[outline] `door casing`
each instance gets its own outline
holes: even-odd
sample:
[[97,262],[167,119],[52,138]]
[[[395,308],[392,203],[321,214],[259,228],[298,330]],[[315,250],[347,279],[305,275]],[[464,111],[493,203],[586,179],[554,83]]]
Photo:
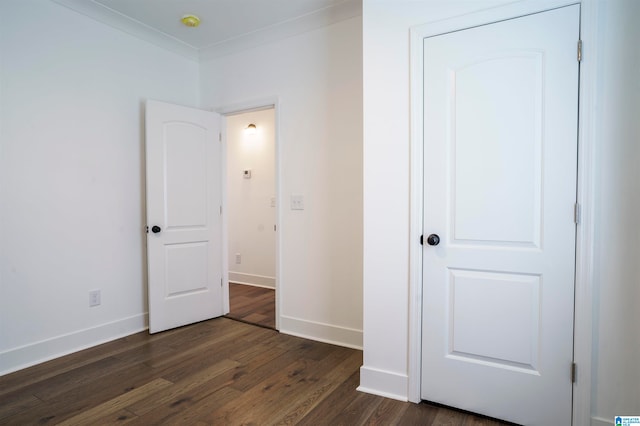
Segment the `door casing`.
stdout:
[[580,379],[573,384],[573,425],[590,424],[591,388],[592,268],[594,232],[593,209],[595,130],[594,109],[597,78],[597,6],[594,0],[552,0],[541,2],[534,0],[520,2],[417,26],[410,29],[410,69],[411,73],[410,88],[411,119],[410,138],[411,160],[410,183],[409,319],[408,376],[408,400],[416,403],[420,401],[422,314],[422,247],[419,242],[423,231],[422,219],[423,193],[423,38],[522,16],[573,4],[581,4],[581,39],[584,46],[593,46],[588,50],[583,50],[580,72],[578,146],[578,179],[577,200],[582,209],[576,235],[576,254],[574,336],[574,361],[577,365]]

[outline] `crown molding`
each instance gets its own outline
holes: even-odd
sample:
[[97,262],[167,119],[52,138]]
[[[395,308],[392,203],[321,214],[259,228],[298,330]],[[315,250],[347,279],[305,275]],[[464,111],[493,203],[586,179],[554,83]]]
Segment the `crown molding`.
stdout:
[[157,30],[143,23],[122,14],[92,0],[52,0],[52,1],[88,17],[122,31],[128,34],[151,43],[157,46],[171,51],[192,60],[198,60],[199,56],[198,49],[187,44],[167,34]]
[[362,0],[346,0],[342,2],[311,13],[247,33],[200,49],[200,60],[209,60],[236,52],[276,41],[324,27],[355,17],[362,15]]
[[362,15],[362,0],[345,0],[339,3],[311,13],[266,27],[199,49],[183,42],[165,33],[120,13],[92,0],[50,0],[88,17],[158,46],[166,49],[192,60],[208,60],[235,52],[255,47],[307,32],[358,16]]

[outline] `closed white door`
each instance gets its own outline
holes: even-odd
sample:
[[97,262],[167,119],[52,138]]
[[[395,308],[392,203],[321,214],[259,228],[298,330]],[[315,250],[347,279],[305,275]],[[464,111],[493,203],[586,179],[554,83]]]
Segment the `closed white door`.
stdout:
[[219,138],[220,115],[214,113],[155,101],[148,101],[146,107],[146,144],[148,289],[149,297],[149,331],[153,333],[223,315],[222,268],[221,189],[221,158]]
[[579,6],[576,5],[424,39],[424,206],[422,379],[422,398],[524,425],[571,425],[573,325],[577,138]]

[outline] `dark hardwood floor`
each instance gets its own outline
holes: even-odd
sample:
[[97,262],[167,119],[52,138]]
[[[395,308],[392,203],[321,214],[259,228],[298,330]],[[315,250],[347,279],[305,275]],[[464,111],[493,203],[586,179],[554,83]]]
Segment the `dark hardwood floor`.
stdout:
[[426,404],[405,403],[356,391],[362,359],[360,351],[307,340],[225,318],[219,318],[153,335],[142,332],[0,377],[0,425],[64,424],[71,425],[131,424],[136,425],[263,425],[286,424],[319,425],[500,425],[496,421]]
[[273,329],[275,329],[275,290],[271,289],[252,286],[234,283],[229,283],[230,312],[226,315],[227,317]]

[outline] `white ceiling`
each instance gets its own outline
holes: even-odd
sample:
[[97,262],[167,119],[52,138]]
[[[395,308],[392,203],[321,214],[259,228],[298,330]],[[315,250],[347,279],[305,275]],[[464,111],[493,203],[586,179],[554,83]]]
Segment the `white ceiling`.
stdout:
[[[212,57],[292,35],[344,20],[361,14],[361,0],[52,0],[78,12],[139,37],[192,58]],[[198,28],[185,27],[179,20],[186,14],[195,14],[202,20]]]

